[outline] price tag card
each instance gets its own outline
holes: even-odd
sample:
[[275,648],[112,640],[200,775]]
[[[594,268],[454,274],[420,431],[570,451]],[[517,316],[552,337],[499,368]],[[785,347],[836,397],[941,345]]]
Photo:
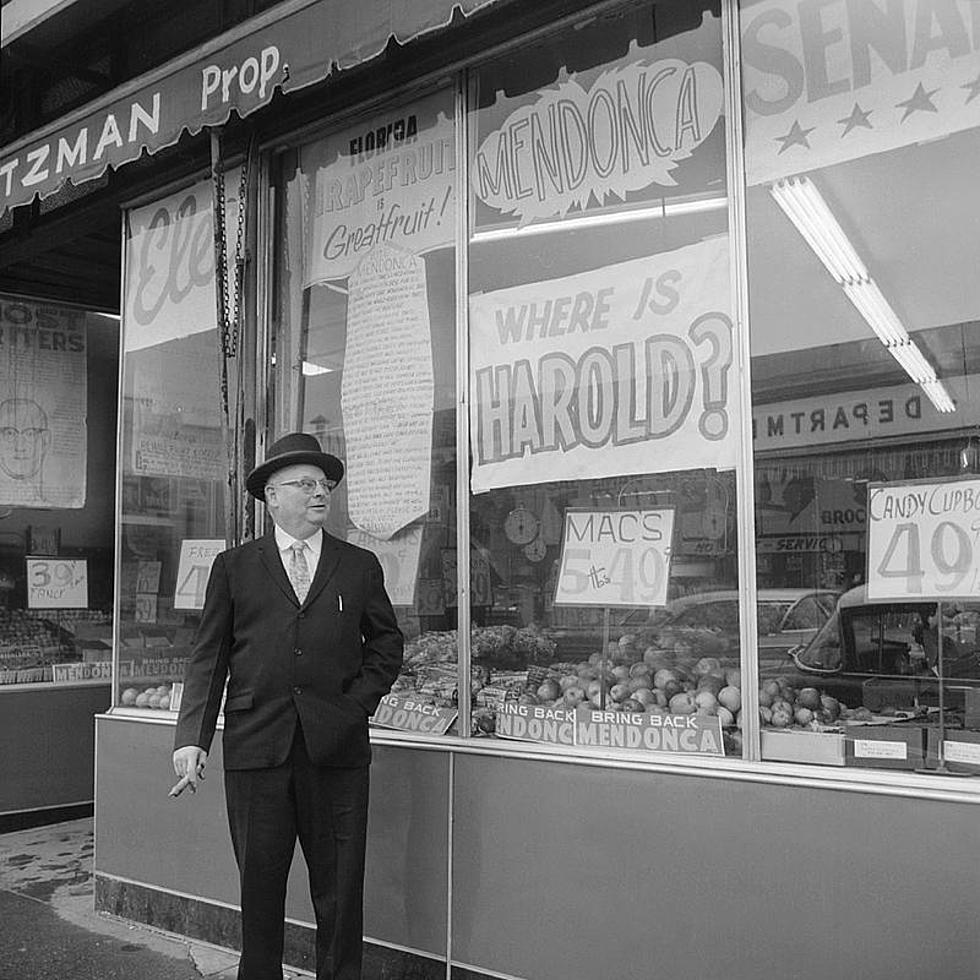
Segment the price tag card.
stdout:
[[673,508],[632,510],[626,509],[591,510],[574,508],[566,511],[562,546],[554,605],[637,606],[661,607],[666,605],[675,512]]
[[909,481],[901,483],[871,484],[868,489],[868,599],[873,600],[890,600],[963,598],[980,596],[980,478],[942,481]]
[[181,542],[181,546],[174,601],[174,609],[203,609],[205,592],[211,568],[215,559],[226,547],[224,539],[186,539]]
[[28,607],[59,609],[73,608],[84,609],[88,607],[87,564],[86,559],[50,558],[26,558],[28,589]]

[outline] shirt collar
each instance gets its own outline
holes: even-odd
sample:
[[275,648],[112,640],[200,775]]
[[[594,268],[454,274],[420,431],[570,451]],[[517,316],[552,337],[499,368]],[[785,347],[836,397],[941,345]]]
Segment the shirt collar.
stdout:
[[277,547],[281,554],[291,549],[294,542],[298,540],[303,540],[309,548],[315,564],[319,558],[322,547],[323,537],[323,529],[318,529],[309,538],[299,539],[293,537],[277,525],[274,530]]

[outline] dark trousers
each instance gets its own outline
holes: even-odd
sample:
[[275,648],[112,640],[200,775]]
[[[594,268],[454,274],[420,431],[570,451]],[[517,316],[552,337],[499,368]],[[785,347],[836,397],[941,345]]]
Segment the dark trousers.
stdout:
[[238,980],[282,980],[286,883],[298,837],[309,869],[309,882],[316,923],[316,980],[361,980],[363,887],[368,799],[368,767],[345,769],[313,766],[298,728],[290,756],[282,766],[263,769],[225,771],[226,800],[232,841],[240,875],[242,919],[242,948]]

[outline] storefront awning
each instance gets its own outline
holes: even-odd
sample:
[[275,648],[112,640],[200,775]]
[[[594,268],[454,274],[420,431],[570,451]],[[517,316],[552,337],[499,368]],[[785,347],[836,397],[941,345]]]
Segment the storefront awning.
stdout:
[[69,179],[75,186],[138,158],[144,150],[151,154],[178,141],[184,130],[194,135],[204,127],[224,124],[233,109],[243,117],[270,102],[276,89],[288,93],[324,80],[332,71],[353,67],[381,53],[391,37],[402,43],[449,24],[456,7],[467,17],[499,0],[298,0],[287,1],[172,61],[117,88],[88,105],[0,150],[0,212],[55,193]]

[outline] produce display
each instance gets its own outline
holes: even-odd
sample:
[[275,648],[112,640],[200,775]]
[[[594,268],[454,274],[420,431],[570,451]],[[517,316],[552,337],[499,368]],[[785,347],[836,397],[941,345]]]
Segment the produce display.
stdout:
[[165,710],[169,710],[172,690],[172,685],[168,684],[143,687],[128,687],[123,690],[120,696],[120,703],[125,706]]
[[0,684],[27,683],[52,680],[51,665],[66,660],[74,659],[74,649],[69,637],[62,633],[57,625],[39,616],[32,610],[0,610]]

